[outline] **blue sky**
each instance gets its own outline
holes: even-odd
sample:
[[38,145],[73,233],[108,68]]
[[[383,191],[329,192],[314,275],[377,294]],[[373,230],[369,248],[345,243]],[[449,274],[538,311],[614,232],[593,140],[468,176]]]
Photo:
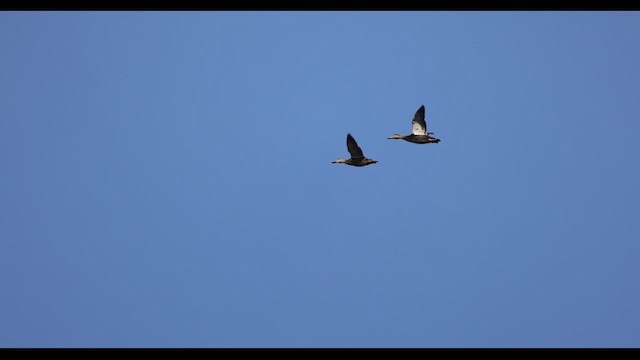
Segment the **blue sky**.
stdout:
[[[0,270],[0,347],[640,347],[639,177],[637,134],[640,130],[640,12],[266,12],[0,12]],[[439,144],[418,145],[385,138],[394,133],[410,134],[412,114],[424,103],[429,129],[442,140]],[[344,139],[349,131],[375,165],[358,168],[330,162],[348,155]]]

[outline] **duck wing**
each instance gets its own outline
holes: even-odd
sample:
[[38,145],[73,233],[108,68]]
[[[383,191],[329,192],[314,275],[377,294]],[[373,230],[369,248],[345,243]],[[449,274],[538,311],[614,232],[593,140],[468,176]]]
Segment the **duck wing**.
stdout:
[[412,124],[412,134],[415,135],[425,135],[427,134],[427,130],[425,118],[425,108],[423,104],[416,112],[413,119]]
[[355,140],[351,135],[352,134],[347,134],[347,146],[348,150],[351,155],[352,158],[364,158],[363,152],[362,151]]

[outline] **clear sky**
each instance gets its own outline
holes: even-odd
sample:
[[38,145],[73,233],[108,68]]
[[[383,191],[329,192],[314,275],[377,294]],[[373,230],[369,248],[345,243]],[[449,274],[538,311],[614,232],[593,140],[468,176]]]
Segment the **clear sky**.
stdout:
[[[1,12],[0,21],[0,347],[640,347],[640,179],[638,135],[640,131],[640,12]],[[442,142],[425,146],[385,138],[394,133],[410,134],[413,114],[424,103],[428,127]],[[330,162],[345,156],[347,131],[376,164],[360,168]]]

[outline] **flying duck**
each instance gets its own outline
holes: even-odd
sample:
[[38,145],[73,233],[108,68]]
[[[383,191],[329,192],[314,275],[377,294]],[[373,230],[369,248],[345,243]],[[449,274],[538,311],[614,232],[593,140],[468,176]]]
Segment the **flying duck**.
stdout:
[[404,136],[400,134],[395,134],[387,138],[390,139],[402,139],[409,142],[420,144],[432,143],[436,143],[440,142],[440,139],[430,136],[429,135],[433,132],[427,132],[427,128],[425,118],[425,108],[423,104],[417,111],[414,116],[412,123],[412,134]]
[[365,158],[361,149],[358,145],[355,140],[351,135],[352,134],[347,134],[347,147],[350,154],[351,154],[351,158],[347,159],[343,159],[341,158],[334,161],[331,163],[343,163],[347,165],[358,166],[360,167],[376,163],[378,161],[366,158]]

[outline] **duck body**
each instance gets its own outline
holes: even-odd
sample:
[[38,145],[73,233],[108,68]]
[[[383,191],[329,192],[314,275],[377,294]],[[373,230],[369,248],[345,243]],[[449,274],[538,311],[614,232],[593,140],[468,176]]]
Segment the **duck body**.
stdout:
[[[343,163],[347,165],[356,166],[360,167],[365,166],[376,163],[378,162],[375,160],[370,159],[366,158],[361,158],[355,159],[351,158],[349,159],[339,159],[331,163]],[[340,161],[340,160],[344,160],[345,161]]]
[[414,143],[419,144],[437,143],[440,142],[440,139],[426,135],[421,135],[409,134],[411,135],[401,136],[403,140]]

